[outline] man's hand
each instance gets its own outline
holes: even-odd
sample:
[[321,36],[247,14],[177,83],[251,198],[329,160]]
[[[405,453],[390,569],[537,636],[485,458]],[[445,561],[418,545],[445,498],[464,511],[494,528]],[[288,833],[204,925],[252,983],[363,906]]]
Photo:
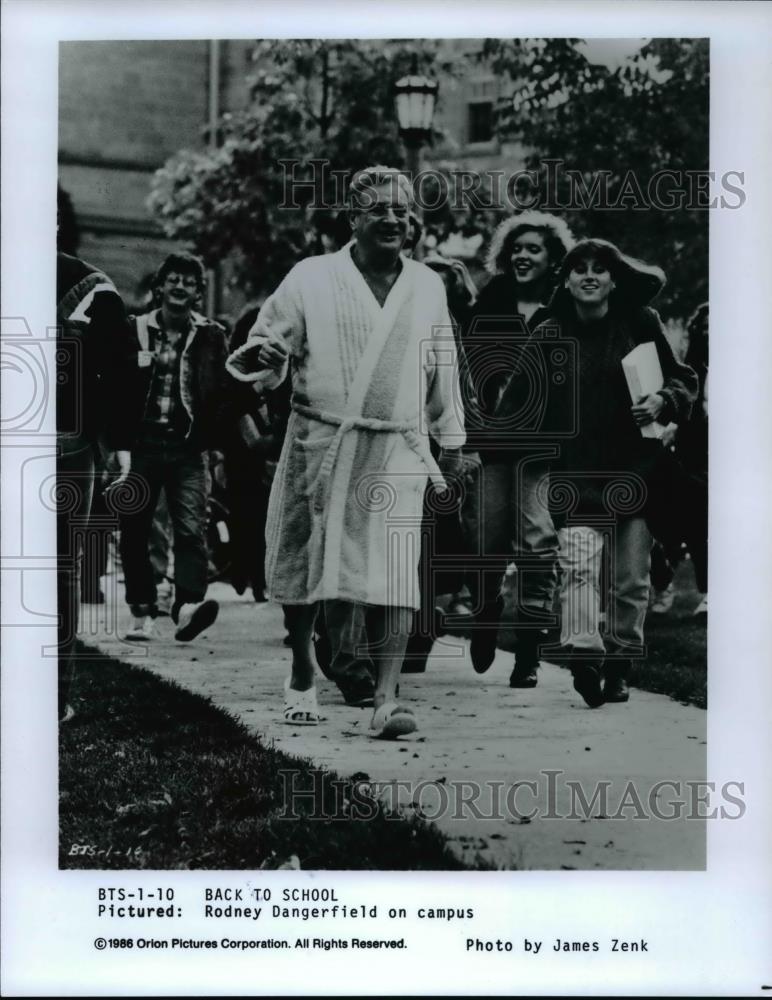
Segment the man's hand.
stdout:
[[642,397],[631,409],[634,421],[639,426],[645,426],[657,420],[665,405],[665,400],[659,393],[655,393]]
[[289,350],[286,343],[282,338],[275,335],[270,335],[259,350],[258,360],[267,367],[274,371],[279,372],[282,368],[289,355]]

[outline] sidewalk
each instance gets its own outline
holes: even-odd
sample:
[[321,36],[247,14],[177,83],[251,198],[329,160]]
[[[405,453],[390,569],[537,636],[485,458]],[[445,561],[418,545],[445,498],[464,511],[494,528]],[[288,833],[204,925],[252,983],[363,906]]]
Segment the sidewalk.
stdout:
[[[568,671],[543,663],[538,688],[518,691],[507,687],[513,656],[500,650],[490,671],[480,678],[472,669],[465,640],[447,637],[436,644],[425,675],[402,675],[400,700],[414,708],[420,731],[396,742],[373,741],[367,734],[372,710],[347,708],[334,685],[319,675],[319,702],[327,721],[316,727],[291,727],[282,722],[282,686],[289,664],[280,608],[237,597],[231,587],[217,583],[208,594],[222,602],[218,622],[191,644],[175,643],[170,619],[158,619],[158,640],[145,646],[121,640],[130,619],[122,599],[116,608],[109,592],[106,606],[84,606],[81,621],[82,638],[106,654],[145,667],[206,697],[241,719],[262,740],[345,776],[364,771],[373,781],[406,783],[388,792],[406,806],[416,797],[426,815],[433,818],[461,856],[480,855],[500,868],[551,869],[684,870],[705,868],[705,820],[655,818],[677,812],[677,800],[689,803],[689,789],[654,788],[657,783],[705,780],[707,712],[635,689],[628,704],[589,710],[573,689]],[[607,803],[592,801],[598,782],[606,781]],[[123,592],[110,576],[108,588]],[[574,783],[590,806],[584,809]]]

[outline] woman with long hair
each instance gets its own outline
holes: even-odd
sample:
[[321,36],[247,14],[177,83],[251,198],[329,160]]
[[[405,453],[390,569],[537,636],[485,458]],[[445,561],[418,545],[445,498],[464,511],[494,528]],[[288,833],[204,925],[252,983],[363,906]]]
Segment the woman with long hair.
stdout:
[[[677,361],[665,336],[658,314],[648,305],[666,282],[663,271],[624,255],[616,246],[599,238],[579,241],[563,260],[545,328],[576,349],[568,353],[571,393],[551,391],[542,427],[561,435],[574,421],[573,433],[561,436],[551,466],[548,496],[560,543],[561,587],[561,645],[574,675],[574,686],[590,707],[629,700],[627,681],[632,659],[645,655],[643,630],[648,601],[652,536],[646,519],[657,505],[656,486],[665,453],[655,426],[687,420],[697,391],[697,377],[691,368]],[[634,348],[652,343],[664,379],[660,390],[632,400],[622,363]],[[605,635],[600,634],[601,568],[605,549],[610,567]]]
[[[510,686],[526,688],[537,685],[538,652],[544,626],[550,623],[556,580],[557,538],[548,509],[538,489],[547,472],[550,451],[540,447],[530,402],[546,397],[543,367],[532,371],[533,380],[518,380],[517,386],[524,391],[523,406],[513,407],[511,397],[509,414],[502,420],[498,412],[502,391],[521,361],[532,331],[549,315],[548,306],[560,262],[574,242],[565,221],[548,213],[528,211],[503,221],[493,235],[486,265],[493,276],[481,293],[465,326],[463,342],[479,405],[477,427],[467,422],[469,445],[478,447],[482,465],[481,488],[482,518],[477,550],[482,559],[470,577],[474,579],[475,622],[471,642],[471,661],[478,674],[487,671],[493,662],[503,603],[501,587],[507,567],[514,559],[518,568],[516,593],[512,593],[516,616],[517,653]],[[506,587],[515,580],[508,574]]]

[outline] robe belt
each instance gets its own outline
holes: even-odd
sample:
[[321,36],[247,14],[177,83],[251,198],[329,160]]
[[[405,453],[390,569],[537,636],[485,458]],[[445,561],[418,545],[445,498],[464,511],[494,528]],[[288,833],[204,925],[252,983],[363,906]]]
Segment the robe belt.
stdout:
[[447,485],[438,465],[425,442],[420,438],[415,424],[384,420],[359,416],[345,417],[309,406],[293,399],[291,405],[293,410],[306,418],[336,427],[336,432],[325,453],[314,490],[314,510],[323,511],[327,503],[332,475],[342,441],[346,433],[353,430],[365,430],[382,433],[401,434],[410,448],[419,456],[426,466],[430,477],[436,488],[441,492],[447,490]]

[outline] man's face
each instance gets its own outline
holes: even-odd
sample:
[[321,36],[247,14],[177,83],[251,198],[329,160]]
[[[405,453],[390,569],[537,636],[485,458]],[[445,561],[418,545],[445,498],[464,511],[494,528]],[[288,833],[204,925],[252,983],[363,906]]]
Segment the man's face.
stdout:
[[375,251],[382,255],[391,254],[396,258],[406,240],[410,225],[409,213],[410,205],[408,195],[396,182],[389,181],[381,185],[369,188],[365,194],[366,200],[365,207],[352,212],[352,223],[355,237],[363,252]]
[[199,282],[193,274],[181,274],[175,271],[169,271],[161,286],[161,302],[162,306],[177,312],[188,311],[193,309],[197,302],[200,292]]

